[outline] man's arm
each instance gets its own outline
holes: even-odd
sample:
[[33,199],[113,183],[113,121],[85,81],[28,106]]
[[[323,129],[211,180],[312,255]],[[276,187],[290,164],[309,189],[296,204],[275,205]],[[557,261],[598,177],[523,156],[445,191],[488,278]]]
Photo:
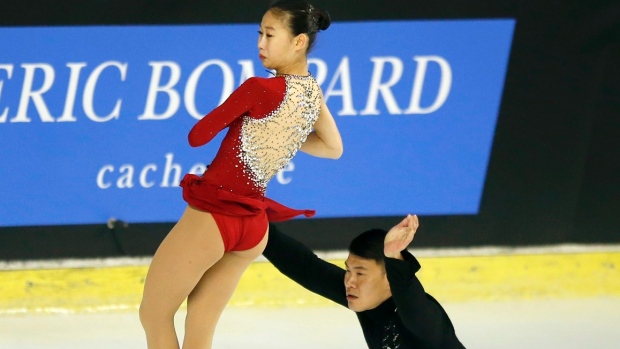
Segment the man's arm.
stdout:
[[411,333],[432,348],[464,348],[457,338],[451,322],[447,314],[438,302],[426,293],[422,285],[415,274],[420,268],[420,263],[405,249],[412,240],[419,225],[417,216],[407,216],[401,223],[390,230],[385,239],[384,251],[386,272],[392,295],[402,322]]
[[344,270],[319,258],[307,247],[300,242],[280,232],[274,225],[270,224],[268,242],[263,254],[278,270],[291,279],[305,288],[313,292],[331,300],[343,306],[347,306],[346,295],[344,288]]
[[[426,293],[422,285],[414,274],[421,268],[415,257],[405,250],[402,254],[403,260],[385,257],[386,272],[395,304],[402,322],[410,332],[433,348],[460,348],[453,326],[444,310],[436,300]],[[453,347],[449,343],[458,344]]]

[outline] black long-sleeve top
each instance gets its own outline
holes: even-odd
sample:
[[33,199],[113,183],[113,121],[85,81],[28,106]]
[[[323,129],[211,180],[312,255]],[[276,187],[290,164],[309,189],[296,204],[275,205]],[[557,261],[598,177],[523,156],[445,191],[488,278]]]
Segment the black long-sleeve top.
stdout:
[[[404,261],[385,257],[385,267],[392,296],[376,308],[356,313],[364,334],[367,345],[371,349],[465,349],[457,338],[450,319],[439,303],[431,296],[427,294],[415,274],[420,269],[420,265],[414,256],[406,251],[402,251]],[[280,232],[274,225],[270,225],[268,244],[263,254],[279,271],[305,288],[347,308],[346,292],[344,285],[345,270],[319,258],[308,248],[298,241]]]

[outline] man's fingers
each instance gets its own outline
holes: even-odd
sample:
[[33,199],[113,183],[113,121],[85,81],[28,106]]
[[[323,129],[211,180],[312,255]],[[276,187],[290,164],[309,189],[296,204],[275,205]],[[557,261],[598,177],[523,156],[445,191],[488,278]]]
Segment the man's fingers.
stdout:
[[407,229],[411,230],[415,230],[415,222],[413,218],[413,216],[408,216],[407,219]]
[[413,215],[412,217],[411,215],[411,223],[415,231],[419,226],[419,221],[417,215]]
[[409,225],[409,220],[410,216],[408,215],[397,225],[400,226],[405,226]]

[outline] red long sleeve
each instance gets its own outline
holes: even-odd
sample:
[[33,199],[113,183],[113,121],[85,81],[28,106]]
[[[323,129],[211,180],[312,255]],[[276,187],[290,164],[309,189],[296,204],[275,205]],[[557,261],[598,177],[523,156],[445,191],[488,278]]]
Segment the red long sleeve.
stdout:
[[188,136],[189,143],[192,147],[196,147],[204,145],[210,141],[222,130],[227,127],[236,119],[248,113],[256,103],[255,102],[259,96],[256,92],[258,83],[257,78],[249,78],[232,93],[225,101],[196,123],[189,133]]

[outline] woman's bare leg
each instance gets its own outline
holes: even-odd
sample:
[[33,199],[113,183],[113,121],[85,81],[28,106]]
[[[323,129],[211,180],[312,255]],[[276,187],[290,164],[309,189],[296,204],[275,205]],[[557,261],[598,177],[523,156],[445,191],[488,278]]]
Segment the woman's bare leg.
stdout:
[[227,252],[215,265],[208,270],[188,297],[188,306],[185,327],[185,335],[183,343],[183,349],[211,349],[214,331],[221,314],[231,297],[242,275],[247,268],[264,250],[268,239],[268,232],[262,240],[255,248],[244,251]]
[[140,308],[140,318],[146,334],[148,349],[176,349],[180,347],[174,326],[174,315],[182,303],[202,278],[206,271],[224,256],[224,247],[218,227],[211,215],[188,206],[181,218],[161,244],[154,256],[146,277],[142,302]]

